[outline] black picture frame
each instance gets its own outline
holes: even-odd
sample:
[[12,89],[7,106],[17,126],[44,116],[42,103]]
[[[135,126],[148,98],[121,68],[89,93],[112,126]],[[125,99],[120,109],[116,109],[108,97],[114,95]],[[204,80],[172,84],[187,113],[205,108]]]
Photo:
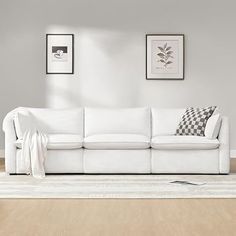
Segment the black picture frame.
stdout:
[[[146,76],[146,80],[184,80],[185,76],[185,35],[183,34],[146,34],[146,59],[145,57],[146,61],[145,66],[146,66],[145,70]],[[182,73],[183,73],[181,77],[181,78],[150,78],[148,76],[148,48],[147,50],[148,46],[148,37],[150,36],[164,36],[162,37],[168,36],[166,37],[171,36],[178,36],[182,37],[183,41],[183,62],[182,71],[183,69]]]
[[[74,74],[74,34],[46,34],[46,74]],[[49,53],[48,44],[48,40],[49,36],[59,36],[57,37],[64,36],[70,36],[72,37],[71,41],[72,43],[71,48],[72,52],[71,59],[71,71],[69,72],[49,72],[48,69],[49,65],[48,67],[48,51]]]

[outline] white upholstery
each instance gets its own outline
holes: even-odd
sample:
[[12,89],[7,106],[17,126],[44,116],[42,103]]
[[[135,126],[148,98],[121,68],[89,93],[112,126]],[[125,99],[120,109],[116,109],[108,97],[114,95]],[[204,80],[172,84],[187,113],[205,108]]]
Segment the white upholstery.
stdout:
[[32,108],[27,108],[31,113],[33,116],[34,120],[37,124],[35,125],[38,127],[44,132],[48,134],[79,134],[83,136],[83,108],[65,109],[52,109]]
[[220,173],[225,174],[229,173],[230,165],[230,148],[229,129],[229,122],[228,118],[223,116],[219,135],[219,139],[218,137],[220,143],[219,150],[219,165]]
[[84,149],[84,172],[87,173],[150,173],[151,169],[150,149],[142,150],[92,150]]
[[113,109],[109,109],[89,108],[85,108],[85,138],[91,135],[100,134],[135,134],[144,135],[148,137],[150,136],[150,108],[135,108]]
[[[83,173],[83,149],[75,149],[73,150],[48,150],[47,153],[47,157],[45,163],[45,172],[48,173]],[[17,163],[16,173],[25,173],[25,169],[21,165],[22,162],[21,157],[21,149],[17,149],[16,165]]]
[[138,149],[145,149],[150,147],[150,139],[147,137],[142,135],[130,134],[102,134],[100,135],[95,135],[89,136],[84,139],[84,147],[88,149]]
[[3,121],[3,130],[5,133],[5,169],[6,173],[16,173],[16,148],[15,143],[16,139],[17,139],[15,130],[14,121],[15,109],[7,114]]
[[186,109],[161,109],[153,108],[151,109],[152,115],[152,135],[153,137],[159,135],[174,135],[176,132],[176,130],[181,119]]
[[14,117],[14,121],[16,133],[16,136],[20,139],[22,139],[25,132],[30,129],[33,125],[33,118],[30,112],[26,110],[23,110],[19,109],[18,113],[17,111]]
[[[50,149],[75,149],[82,148],[83,139],[81,135],[69,134],[49,134],[48,137],[48,143],[47,148]],[[22,139],[18,139],[15,143],[16,143],[17,148],[22,148]]]
[[[187,136],[175,136],[176,129],[185,109],[152,109],[152,116],[149,108],[106,109],[92,108],[65,109],[49,109],[27,108],[42,131],[49,135],[48,156],[46,162],[46,173],[151,173],[186,173],[223,174],[229,173],[229,164],[230,160],[229,151],[229,122],[226,117],[222,117],[222,121],[217,139],[209,139],[205,137]],[[5,133],[5,168],[7,173],[25,173],[22,165],[20,139],[17,141],[15,116],[17,108],[6,115],[3,124],[3,129]],[[18,133],[23,132],[18,130]]]
[[218,174],[220,173],[219,166],[219,149],[207,150],[158,150],[152,149],[151,154],[152,152],[152,173],[159,173],[157,174],[166,173],[178,173],[193,174],[191,173],[198,174],[206,173]]
[[216,139],[207,139],[206,137],[196,136],[180,136],[174,135],[170,136],[157,136],[153,138],[152,137],[151,146],[154,149],[175,149],[173,150],[182,149],[189,149],[193,150],[200,149],[198,150],[211,149],[215,149],[219,147],[219,141]]
[[222,119],[220,114],[219,113],[214,115],[213,115],[208,119],[205,129],[205,136],[209,139],[216,139],[218,137],[220,129]]

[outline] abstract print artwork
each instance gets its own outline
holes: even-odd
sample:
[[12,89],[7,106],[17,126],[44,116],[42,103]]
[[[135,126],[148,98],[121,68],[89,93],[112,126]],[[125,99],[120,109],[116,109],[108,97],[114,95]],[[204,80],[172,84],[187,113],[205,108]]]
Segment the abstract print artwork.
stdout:
[[65,46],[52,46],[52,60],[55,61],[61,62],[69,60],[68,59],[68,53],[67,48],[69,47]]
[[46,37],[46,73],[49,74],[73,74],[74,72],[74,35],[72,34],[47,34]]
[[153,34],[147,34],[146,37],[146,78],[149,79],[157,79],[157,80],[161,79],[165,80],[172,79],[184,79],[184,35],[176,34],[175,35],[171,34],[167,35]]

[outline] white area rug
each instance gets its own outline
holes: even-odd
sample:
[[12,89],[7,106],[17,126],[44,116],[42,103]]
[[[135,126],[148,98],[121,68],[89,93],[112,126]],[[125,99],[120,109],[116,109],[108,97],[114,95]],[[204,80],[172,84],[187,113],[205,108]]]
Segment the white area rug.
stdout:
[[[0,173],[0,198],[236,198],[236,175],[230,174],[232,175],[48,175],[45,179],[41,180],[34,179],[30,176],[21,175],[15,176],[17,175],[8,176],[4,173]],[[173,181],[190,181],[192,184],[174,183],[169,183]],[[193,184],[199,184],[200,185],[191,185]]]

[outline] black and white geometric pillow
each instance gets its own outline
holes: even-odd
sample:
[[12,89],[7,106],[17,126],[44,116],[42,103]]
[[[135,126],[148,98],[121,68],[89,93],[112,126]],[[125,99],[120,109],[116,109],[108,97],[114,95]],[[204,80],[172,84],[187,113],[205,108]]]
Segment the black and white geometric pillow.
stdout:
[[186,135],[201,136],[205,136],[204,132],[205,130],[206,124],[208,120],[212,115],[216,108],[216,106],[209,106],[211,107],[201,108],[193,108],[191,107],[186,109],[186,110],[182,118],[181,122],[180,122],[176,131],[176,135]]

